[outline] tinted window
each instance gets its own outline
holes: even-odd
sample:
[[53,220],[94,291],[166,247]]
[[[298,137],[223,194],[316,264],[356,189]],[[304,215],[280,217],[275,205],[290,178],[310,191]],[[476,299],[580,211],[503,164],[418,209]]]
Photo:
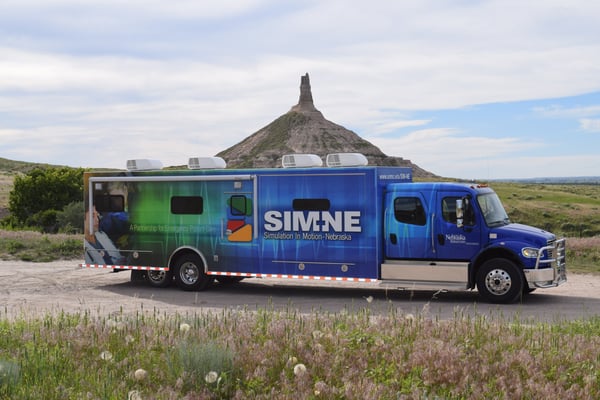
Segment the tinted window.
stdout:
[[203,198],[199,196],[176,196],[171,198],[171,213],[176,214],[202,214],[203,210]]
[[98,212],[124,212],[124,195],[98,195],[94,197],[94,203],[95,207]]
[[426,225],[426,217],[424,208],[419,198],[411,197],[399,197],[394,200],[394,211],[396,220],[403,223],[415,225]]
[[330,201],[327,199],[322,199],[317,198],[313,199],[293,199],[293,210],[298,211],[328,211],[330,208]]

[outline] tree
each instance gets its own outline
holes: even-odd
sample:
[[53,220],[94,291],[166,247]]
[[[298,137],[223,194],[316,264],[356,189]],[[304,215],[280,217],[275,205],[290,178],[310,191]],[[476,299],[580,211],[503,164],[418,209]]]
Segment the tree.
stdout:
[[9,209],[12,219],[22,226],[36,226],[50,232],[56,231],[57,225],[56,216],[64,207],[73,202],[83,200],[83,168],[57,167],[35,168],[28,173],[15,178],[13,188],[9,195]]

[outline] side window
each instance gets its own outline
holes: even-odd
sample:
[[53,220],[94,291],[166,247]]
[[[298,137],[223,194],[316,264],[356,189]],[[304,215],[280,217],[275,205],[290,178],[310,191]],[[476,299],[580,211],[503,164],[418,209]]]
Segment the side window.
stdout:
[[426,224],[426,215],[425,210],[420,199],[415,197],[399,197],[394,199],[394,211],[396,220],[403,223],[422,226]]
[[456,224],[457,220],[456,209],[456,201],[460,197],[446,197],[442,199],[442,215],[444,220],[449,223]]
[[[462,197],[446,197],[442,199],[442,216],[445,221],[456,225],[457,220],[456,209],[456,201]],[[468,207],[465,201],[465,206],[463,218],[464,225],[475,225],[475,219],[472,207]]]
[[94,198],[94,204],[97,212],[103,213],[104,212],[124,212],[124,204],[125,204],[123,195],[96,195]]
[[175,196],[171,198],[171,213],[176,214],[203,214],[203,198],[200,196]]

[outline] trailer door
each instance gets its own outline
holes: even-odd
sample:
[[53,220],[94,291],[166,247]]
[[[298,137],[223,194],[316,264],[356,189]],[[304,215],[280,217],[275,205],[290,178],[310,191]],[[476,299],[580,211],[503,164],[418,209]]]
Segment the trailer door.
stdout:
[[257,228],[256,221],[255,179],[245,180],[234,181],[232,187],[228,184],[223,186],[220,222],[220,231],[217,238],[217,247],[210,263],[210,271],[221,272],[247,272],[252,270],[252,266],[257,262],[256,257]]

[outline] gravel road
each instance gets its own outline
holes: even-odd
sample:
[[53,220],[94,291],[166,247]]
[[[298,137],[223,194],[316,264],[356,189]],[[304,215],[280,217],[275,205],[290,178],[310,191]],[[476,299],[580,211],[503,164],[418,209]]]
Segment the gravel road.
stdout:
[[237,285],[229,286],[216,285],[204,292],[186,292],[173,288],[159,289],[150,287],[142,282],[130,282],[129,272],[114,273],[103,269],[82,269],[78,267],[79,260],[45,263],[34,263],[15,261],[0,261],[0,316],[9,318],[22,317],[32,318],[52,313],[62,312],[73,313],[86,311],[96,315],[109,315],[113,313],[127,313],[152,312],[185,314],[220,310],[224,308],[239,308],[252,310],[266,307],[278,309],[294,308],[304,312],[319,310],[331,312],[368,307],[375,313],[385,313],[392,307],[403,313],[417,313],[425,310],[440,318],[449,318],[458,313],[473,315],[477,314],[498,315],[505,317],[544,321],[569,320],[600,315],[600,276],[569,274],[568,282],[560,287],[535,291],[521,303],[508,305],[494,305],[480,302],[476,292],[441,293],[386,290],[376,284],[324,283],[309,281],[248,279]]

